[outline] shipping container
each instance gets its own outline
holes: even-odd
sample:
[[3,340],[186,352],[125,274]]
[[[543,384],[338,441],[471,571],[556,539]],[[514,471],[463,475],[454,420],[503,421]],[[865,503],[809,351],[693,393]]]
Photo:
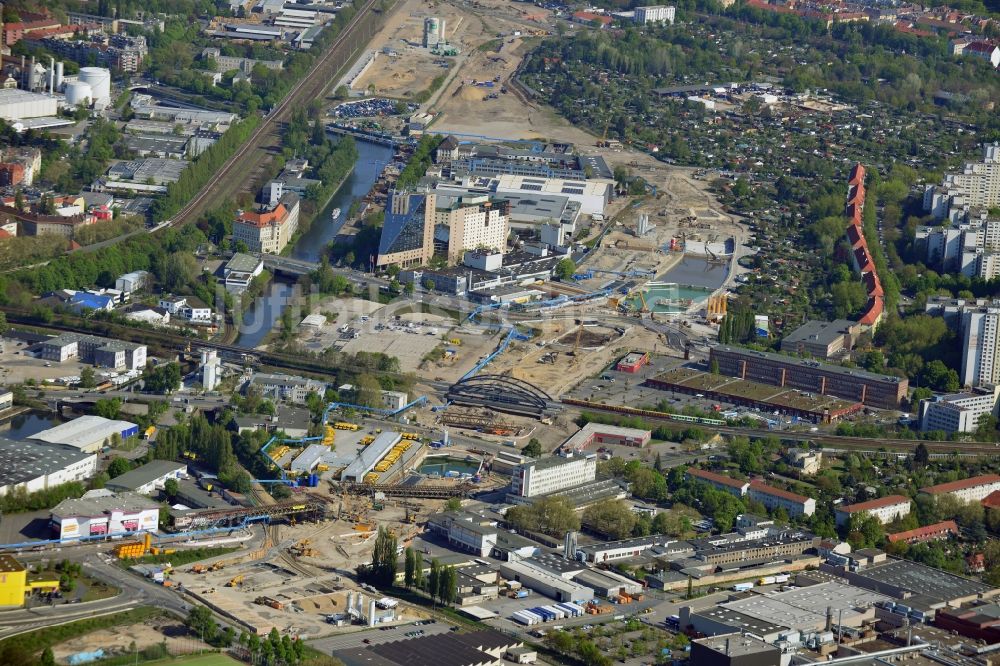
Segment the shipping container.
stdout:
[[791,577],[787,574],[781,574],[774,576],[774,583],[783,583],[787,582]]
[[738,583],[732,586],[731,590],[739,592],[751,590],[754,586],[754,584],[749,582],[745,582],[743,583]]

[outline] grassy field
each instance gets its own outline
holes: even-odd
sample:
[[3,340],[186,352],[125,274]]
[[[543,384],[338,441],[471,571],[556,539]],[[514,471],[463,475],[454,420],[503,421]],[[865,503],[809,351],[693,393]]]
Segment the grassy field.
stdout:
[[231,666],[240,662],[224,654],[218,653],[194,655],[183,657],[161,660],[147,663],[153,665],[159,664],[175,666]]

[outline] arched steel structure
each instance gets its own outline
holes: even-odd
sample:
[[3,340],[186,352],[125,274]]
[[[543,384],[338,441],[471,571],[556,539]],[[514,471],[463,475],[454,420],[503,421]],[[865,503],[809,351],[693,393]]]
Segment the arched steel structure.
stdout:
[[510,376],[489,374],[469,377],[461,380],[450,387],[447,396],[447,401],[460,405],[482,406],[508,413],[541,417],[548,408],[552,399],[547,393],[527,382]]

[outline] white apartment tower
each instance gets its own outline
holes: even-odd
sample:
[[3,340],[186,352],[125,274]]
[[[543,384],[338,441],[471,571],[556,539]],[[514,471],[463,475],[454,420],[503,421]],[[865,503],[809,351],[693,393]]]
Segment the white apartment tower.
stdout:
[[635,22],[641,25],[653,23],[665,23],[674,24],[675,16],[675,7],[671,6],[644,6],[642,7],[636,7],[634,17]]
[[1000,369],[998,329],[1000,325],[1000,308],[985,307],[968,309],[962,312],[962,329],[963,354],[959,380],[966,386],[992,386],[1000,383]]

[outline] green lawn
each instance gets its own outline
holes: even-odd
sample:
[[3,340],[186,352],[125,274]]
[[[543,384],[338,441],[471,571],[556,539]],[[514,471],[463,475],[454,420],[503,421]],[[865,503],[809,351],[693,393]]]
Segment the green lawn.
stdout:
[[157,661],[148,663],[155,664],[190,666],[230,666],[242,663],[224,654],[218,653],[211,654],[194,655],[187,657],[182,657]]

